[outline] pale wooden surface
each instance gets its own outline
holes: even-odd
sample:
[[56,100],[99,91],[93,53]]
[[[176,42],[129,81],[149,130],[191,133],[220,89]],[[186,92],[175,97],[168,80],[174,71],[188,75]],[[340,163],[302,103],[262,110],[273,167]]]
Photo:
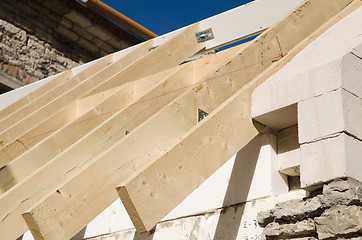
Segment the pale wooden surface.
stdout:
[[[58,184],[63,180],[64,173],[71,172],[74,166],[66,169],[61,177],[55,179],[56,181],[43,181],[48,176],[59,176],[57,175],[53,175],[50,170],[46,171],[43,171],[43,167],[50,166],[49,169],[53,170],[57,169],[57,166],[53,166],[51,161],[46,164],[20,183],[27,183],[34,173],[36,180],[29,182],[30,188],[23,188],[24,184],[17,185],[12,189],[1,196],[0,202],[5,203],[9,203],[18,198],[20,205],[26,199],[25,204],[23,208],[17,206],[16,210],[10,206],[4,206],[7,204],[0,204],[0,215],[4,217],[7,216],[4,221],[0,226],[0,232],[6,232],[1,229],[6,229],[10,226],[16,224],[20,226],[15,231],[7,232],[6,231],[7,236],[17,237],[26,230],[26,226],[20,224],[25,223],[19,217],[20,212],[31,206],[26,204],[34,203],[42,197],[44,196],[44,184],[49,191],[49,186],[55,187]],[[146,75],[149,75],[153,72],[157,72],[174,66],[182,62],[197,52],[205,46],[205,45],[197,43],[194,32],[199,30],[198,25],[196,24],[177,35],[176,40],[172,39],[171,43],[165,42],[164,44],[170,47],[176,44],[186,44],[188,48],[187,52],[180,48],[174,52],[176,56],[172,56],[169,60],[168,56],[170,53],[168,49],[165,53],[161,47],[161,46],[151,52],[148,52],[144,58],[148,59],[147,64],[145,65],[139,65],[145,62],[136,61],[133,65],[138,65],[138,71],[134,72],[131,76],[127,75],[120,79],[119,84],[124,84],[133,81]],[[89,79],[76,86],[76,90],[73,89],[60,97],[61,99],[50,107],[55,110],[59,104],[65,104],[64,108],[56,111],[65,111],[62,115],[67,114],[66,108],[77,109],[75,104],[69,99],[76,99],[76,95],[79,91],[86,92],[83,88],[89,88],[102,79],[102,82],[106,80],[109,73],[107,68],[100,73],[95,75],[98,77]],[[103,133],[97,132],[97,134],[91,136],[91,142],[94,141],[97,143],[101,142],[101,146],[97,146],[106,149],[108,144],[112,145],[112,141],[108,142],[105,142],[114,132],[109,130],[115,124],[120,124],[121,122],[115,123],[113,120],[113,125],[109,125],[106,129],[102,129]],[[68,151],[75,155],[70,159],[76,160],[81,159],[79,156],[92,159],[95,156],[88,156],[78,149],[74,147],[75,151]],[[89,147],[89,142],[83,142],[85,149],[96,155],[100,153]],[[163,56],[163,64],[154,64],[153,59],[157,59]],[[129,113],[126,111],[122,111],[123,113],[118,117],[127,119]],[[48,121],[42,121],[48,126],[52,126],[52,130],[56,124],[56,122],[48,123]],[[140,91],[143,87],[135,85],[135,91]],[[124,72],[127,72],[130,68],[133,72],[134,68],[126,67]],[[132,52],[119,60],[132,56]],[[42,113],[45,115],[48,105],[44,107],[45,111]],[[64,155],[59,155],[51,160],[59,158]],[[44,172],[45,177],[37,172]],[[21,196],[16,194],[17,191],[21,192]],[[53,117],[55,121],[57,119],[56,114]],[[130,124],[130,127],[135,127],[135,124]],[[69,122],[75,119],[74,118],[67,120]],[[62,164],[66,165],[65,161],[60,163]],[[90,95],[83,94],[83,96],[92,96]],[[142,71],[143,67],[147,70]],[[144,120],[141,116],[140,121]],[[99,136],[102,136],[106,138],[100,138]],[[137,118],[137,114],[133,117]],[[32,191],[35,187],[36,191]],[[12,190],[14,189],[23,189],[19,190]],[[192,78],[187,80],[192,81]],[[36,121],[36,118],[31,119]],[[63,123],[62,126],[67,123]],[[184,84],[184,82],[179,83]],[[100,126],[101,128],[104,124]]]
[[[102,81],[114,75],[115,71],[119,71],[133,63],[138,59],[148,53],[147,43],[141,49],[137,48],[121,59],[90,76],[86,72],[81,72],[69,81],[65,82],[56,88],[51,90],[24,107],[30,106],[35,107],[35,111],[23,118],[19,117],[17,122],[13,125],[9,122],[10,127],[0,133],[0,141],[3,145],[0,149],[0,167],[4,165],[22,153],[47,136],[47,134],[41,135],[25,142],[21,140],[47,132],[60,127],[73,118],[77,112],[69,111],[67,115],[71,118],[64,120],[64,112],[58,114],[63,117],[59,119],[55,114],[51,120],[52,115],[62,110],[66,112],[73,107],[66,106],[82,95],[87,88],[97,87],[97,81]],[[97,64],[96,69],[99,69],[99,64]],[[105,60],[111,60],[106,58]]]
[[[106,93],[97,94],[96,99],[90,99],[86,98],[78,101],[86,101],[87,104],[82,104],[82,114],[74,120],[68,123],[62,128],[50,133],[49,136],[30,149],[19,156],[12,161],[8,163],[4,169],[0,171],[0,194],[6,191],[18,183],[41,166],[73,144],[90,131],[119,111],[118,107],[125,106],[144,93],[148,89],[167,76],[174,70],[167,70],[148,77],[124,85],[115,89],[108,90]],[[79,102],[74,112],[79,112]],[[90,104],[91,108],[84,106]],[[14,148],[14,151],[19,150]],[[136,84],[137,89],[134,88]]]
[[[293,12],[277,23],[253,42],[248,48],[241,52],[243,56],[236,57],[233,62],[244,63],[251,59],[256,62],[254,54],[266,56],[273,56],[273,50],[275,46],[275,39],[277,35],[286,56],[274,64],[270,61],[253,69],[253,73],[246,75],[242,72],[234,75],[234,81],[250,81],[235,94],[215,109],[210,115],[181,138],[180,142],[171,149],[168,149],[166,154],[156,161],[150,160],[147,167],[137,169],[133,177],[126,181],[118,188],[118,192],[137,230],[142,232],[151,229],[164,217],[204,181],[241,148],[256,136],[258,132],[253,125],[250,110],[250,103],[251,95],[254,89],[288,62],[303,48],[331,26],[345,16],[345,12],[336,16],[334,16],[352,1],[337,1],[333,2],[327,1],[306,1]],[[350,5],[346,11],[348,13],[360,6],[361,1],[354,1],[354,5]],[[229,81],[230,76],[218,79],[218,84]],[[224,71],[231,72],[233,63],[229,64]],[[201,101],[205,101],[206,93]],[[267,66],[271,66],[263,71]]]
[[[136,49],[115,63],[110,65],[106,68],[79,84],[51,102],[37,110],[8,129],[0,134],[0,140],[7,146],[12,145],[16,145],[20,150],[23,144],[27,150],[26,142],[22,141],[24,135],[29,133],[33,129],[38,127],[36,131],[42,133],[52,130],[41,125],[47,125],[54,129],[62,127],[64,123],[58,123],[54,120],[51,125],[46,122],[51,117],[57,119],[57,112],[62,111],[77,99],[99,93],[101,89],[106,90],[146,76],[156,72],[161,71],[181,63],[204,47],[204,45],[197,43],[194,33],[199,30],[198,24],[194,24],[189,28],[182,32],[174,38],[160,46],[156,49],[148,53],[143,57]],[[4,152],[0,160],[0,168],[13,159],[14,151],[7,151],[7,147],[3,147],[0,152]],[[180,48],[172,49],[175,46],[183,44],[187,45],[187,51]],[[143,54],[148,49],[146,45],[141,45]],[[127,62],[127,66],[123,69],[119,67],[115,67],[123,64]],[[39,137],[35,138],[39,141],[43,139]],[[153,64],[156,60],[159,64]],[[171,55],[170,48],[173,50]],[[135,59],[141,59],[134,62]],[[164,46],[167,47],[165,52]],[[15,143],[19,140],[22,142]]]
[[45,84],[17,101],[5,108],[0,111],[0,120],[2,120],[11,114],[12,114],[31,102],[33,101],[47,92],[73,77],[73,74],[71,70],[69,70],[64,72],[57,76],[46,84]]
[[[1,121],[0,133],[20,121],[34,112],[38,109],[47,104],[68,90],[77,85],[84,80],[98,72],[104,68],[108,65],[112,63],[112,56],[108,55],[88,68],[76,75],[71,77],[67,80],[64,79],[62,83],[54,87],[48,91],[37,98],[31,101],[27,104],[21,108],[5,117]],[[52,85],[54,80],[47,83],[42,88],[46,86]]]
[[[165,211],[169,211],[185,197],[209,175],[213,173],[229,154],[247,143],[258,131],[253,126],[250,115],[250,94],[255,87],[280,68],[307,44],[315,38],[319,32],[295,47],[302,37],[307,36],[329,17],[319,13],[320,9],[333,9],[329,13],[350,1],[340,0],[331,3],[321,0],[319,8],[311,8],[315,1],[309,1],[305,6],[292,14],[295,18],[280,21],[277,26],[257,39],[258,45],[239,49],[237,55],[222,68],[218,70],[214,77],[236,70],[229,76],[225,76],[196,85],[191,91],[186,89],[180,93],[161,101],[162,97],[154,99],[152,104],[134,111],[125,110],[120,112],[118,120],[127,120],[118,131],[130,131],[127,137],[114,138],[109,132],[114,131],[111,127],[120,122],[111,122],[115,117],[107,121],[82,138],[80,145],[76,144],[49,162],[36,172],[45,171],[37,176],[31,183],[38,188],[35,193],[29,191],[32,200],[44,197],[23,215],[27,222],[39,239],[60,239],[69,238],[81,228],[117,197],[114,189],[121,181],[126,188],[119,189],[129,207],[131,216],[138,225],[138,230],[147,229],[160,220]],[[11,196],[0,206],[0,229],[9,218],[12,222],[6,229],[15,224],[22,228],[21,222],[15,215],[1,211],[18,196],[10,191],[0,197],[0,203],[4,196]],[[102,90],[112,89],[115,79],[98,89],[82,96],[103,100],[103,96],[97,94]],[[43,179],[52,175],[52,169],[56,169],[60,166],[64,167],[66,175],[44,184]],[[284,52],[289,51],[286,57],[271,66],[272,58],[280,53],[275,38],[278,34]],[[77,159],[81,155],[87,161],[69,168],[62,165],[66,158]],[[190,72],[188,64],[171,76],[187,81]],[[197,124],[197,111],[198,107],[212,114]],[[194,74],[196,79],[205,79],[203,69],[209,64],[197,66],[193,63],[192,68],[202,70]],[[210,142],[210,138],[204,136],[215,137],[216,141],[211,141],[211,153],[221,149],[219,155],[208,155],[204,144]],[[180,159],[180,149],[185,149],[184,145],[194,147],[195,151],[185,152],[190,158]],[[245,139],[236,143],[234,133],[243,131],[240,136],[245,135]],[[154,177],[155,166],[161,166],[163,174]],[[83,111],[90,106],[78,107],[75,103],[71,111]],[[208,160],[220,155],[220,160],[208,166]],[[201,168],[184,171],[192,167],[195,168],[195,164],[201,164],[206,170]],[[336,18],[324,27],[321,32],[340,19]],[[160,84],[157,88],[152,88],[149,92],[160,93]],[[21,204],[32,202],[24,195]],[[185,187],[174,195],[175,186]],[[46,195],[37,195],[45,189],[50,189]],[[55,159],[63,159],[60,164],[53,165]],[[294,26],[302,23],[303,28],[295,30]],[[152,210],[145,208],[145,200],[147,205],[152,204]],[[294,41],[289,35],[297,35],[298,40]],[[304,29],[304,25],[309,25],[313,23],[309,30]],[[248,69],[239,74],[239,69],[244,67]],[[145,94],[142,99],[147,100],[150,95]],[[294,29],[286,34],[283,29]],[[358,7],[362,1],[353,1]],[[227,126],[240,126],[237,130]],[[309,14],[318,16],[311,20]],[[96,151],[89,146],[99,146]],[[309,9],[309,13],[304,15],[305,8]],[[146,184],[149,188],[138,188]],[[0,237],[6,231],[0,230]],[[132,209],[137,210],[137,214],[132,213]],[[253,66],[249,63],[262,63]],[[209,68],[211,73],[217,69]],[[242,61],[247,57],[251,61]],[[180,160],[184,165],[177,165]],[[54,187],[62,182],[59,188]],[[114,171],[119,174],[111,175]],[[129,71],[133,75],[135,70]],[[46,165],[49,171],[44,170]],[[252,79],[252,83],[246,83]],[[53,210],[57,211],[55,216]]]
[[[174,76],[161,82],[157,88],[151,89],[147,95],[139,99],[140,104],[145,100],[150,99],[150,103],[133,105],[126,109],[106,125],[98,127],[88,138],[72,146],[74,157],[81,152],[84,160],[94,155],[94,150],[102,147],[102,151],[96,151],[100,156],[96,156],[84,165],[63,186],[58,188],[59,192],[67,192],[67,197],[71,194],[72,198],[56,198],[49,196],[51,205],[56,204],[60,208],[65,209],[61,206],[66,206],[67,211],[72,212],[72,216],[62,211],[59,215],[47,219],[48,223],[57,225],[57,231],[46,226],[40,230],[50,238],[66,238],[77,232],[92,219],[114,201],[117,197],[115,189],[121,178],[128,178],[129,170],[133,171],[136,167],[129,158],[136,159],[141,163],[147,160],[148,153],[164,153],[160,149],[165,148],[173,142],[178,140],[174,137],[185,131],[193,125],[188,118],[177,118],[172,114],[165,118],[151,117],[155,112],[176,111],[178,109],[169,109],[163,107],[193,87],[193,75],[200,76],[213,72],[229,60],[230,56],[234,55],[233,51],[227,51],[216,55],[211,55],[193,62],[181,65],[181,69],[175,72]],[[87,206],[91,207],[93,211],[80,211],[78,201],[85,201]],[[110,132],[114,136],[110,139],[100,137],[111,127]],[[79,184],[84,186],[81,191],[76,192],[74,186]],[[67,218],[60,227],[57,219]],[[160,144],[158,148],[151,148],[156,141]],[[126,138],[122,138],[125,131],[130,131]],[[61,161],[72,158],[69,154]],[[109,173],[117,170],[117,174],[113,175]],[[120,153],[121,149],[128,152]],[[100,166],[106,167],[100,171]],[[82,184],[87,181],[87,187]],[[75,207],[78,211],[74,214]],[[203,65],[207,66],[204,71]],[[98,172],[96,177],[94,171]],[[33,215],[36,215],[33,209]]]

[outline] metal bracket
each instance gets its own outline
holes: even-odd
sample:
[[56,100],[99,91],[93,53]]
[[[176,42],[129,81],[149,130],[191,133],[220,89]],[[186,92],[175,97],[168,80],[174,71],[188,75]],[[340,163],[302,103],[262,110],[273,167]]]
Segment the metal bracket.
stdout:
[[159,45],[151,47],[148,48],[149,52],[150,52],[158,47]]
[[207,115],[208,117],[208,113],[200,109],[198,109],[198,122],[199,122],[205,118]]
[[129,133],[129,131],[125,131],[125,135],[128,135]]
[[209,28],[208,29],[198,32],[195,33],[197,40],[198,43],[204,42],[209,40],[214,39],[214,35],[212,30],[213,29]]

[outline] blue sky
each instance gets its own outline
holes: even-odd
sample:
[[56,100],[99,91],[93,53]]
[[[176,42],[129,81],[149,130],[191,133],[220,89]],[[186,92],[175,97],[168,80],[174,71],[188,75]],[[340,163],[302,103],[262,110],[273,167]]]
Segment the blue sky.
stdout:
[[159,35],[166,33],[212,16],[242,5],[251,1],[252,0],[225,0],[221,1],[211,0],[197,0],[169,1],[162,0],[154,1],[135,0],[131,1],[115,0],[101,0],[105,3],[135,21]]

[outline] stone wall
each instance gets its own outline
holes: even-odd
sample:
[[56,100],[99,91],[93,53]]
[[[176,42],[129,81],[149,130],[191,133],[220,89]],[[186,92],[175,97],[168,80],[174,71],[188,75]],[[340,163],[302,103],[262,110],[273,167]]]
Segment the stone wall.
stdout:
[[0,95],[6,87],[15,88],[33,82],[74,67],[80,64],[85,63],[144,41],[143,38],[127,30],[124,26],[104,17],[95,9],[90,8],[85,5],[73,0],[1,0],[0,5]]
[[12,24],[0,19],[0,72],[5,75],[15,80],[19,81],[21,85],[28,84],[37,80],[42,79],[78,65],[79,63],[65,57],[63,53],[57,50],[47,43],[28,33],[24,30],[17,27]]
[[308,198],[288,201],[277,204],[274,209],[258,213],[258,221],[260,226],[265,227],[263,234],[263,239],[358,239],[362,239],[362,183],[353,179],[338,179],[324,185],[323,187],[316,190]]

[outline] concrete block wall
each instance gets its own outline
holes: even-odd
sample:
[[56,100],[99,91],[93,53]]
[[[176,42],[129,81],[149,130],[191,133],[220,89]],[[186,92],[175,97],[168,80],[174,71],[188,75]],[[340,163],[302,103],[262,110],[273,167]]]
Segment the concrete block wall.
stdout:
[[300,171],[301,187],[311,189],[319,185],[337,178],[346,177],[362,180],[361,174],[362,166],[360,159],[362,148],[361,134],[362,100],[362,29],[358,26],[362,25],[362,8],[360,8],[333,26],[298,54],[293,60],[254,91],[252,99],[252,114],[255,119],[271,127],[282,130],[298,123],[298,141],[300,145],[299,155],[300,159]]

